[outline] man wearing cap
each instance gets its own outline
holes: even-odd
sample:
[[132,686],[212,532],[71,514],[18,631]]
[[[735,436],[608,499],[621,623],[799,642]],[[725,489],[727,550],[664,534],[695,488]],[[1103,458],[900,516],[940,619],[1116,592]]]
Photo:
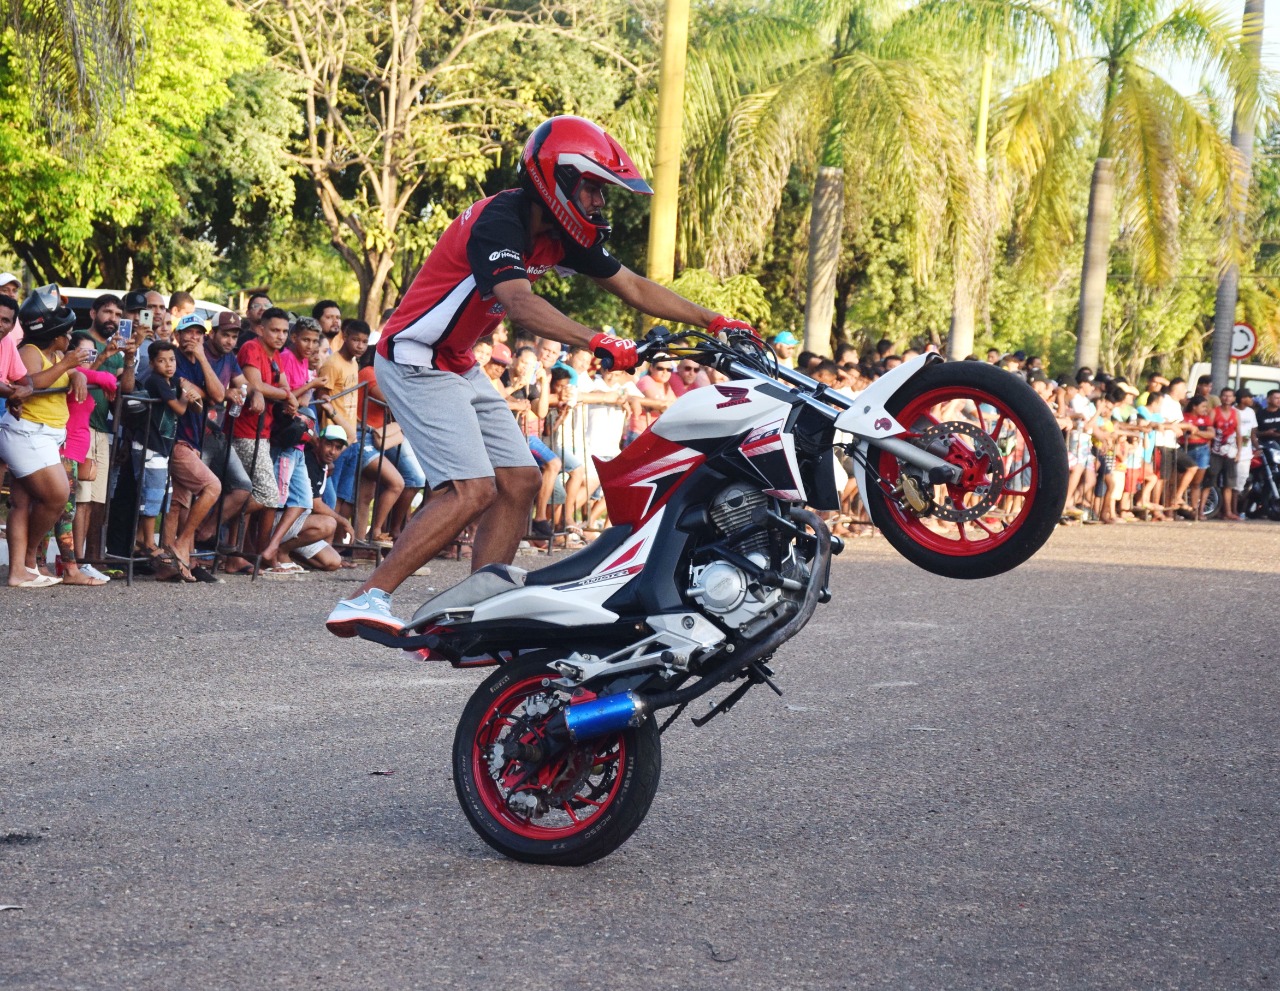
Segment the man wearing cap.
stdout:
[[182,563],[187,565],[198,580],[210,583],[218,581],[205,567],[190,567],[197,533],[221,495],[222,484],[202,459],[202,450],[207,421],[207,410],[224,401],[226,391],[205,350],[206,327],[201,317],[191,314],[178,320],[176,332],[178,382],[188,382],[200,396],[188,403],[186,412],[179,417],[174,445],[169,462],[173,490],[172,499],[176,511],[165,514],[162,534],[164,546],[171,548]]
[[312,498],[311,510],[297,534],[281,543],[281,549],[316,570],[335,571],[344,566],[343,559],[333,546],[336,535],[341,534],[354,538],[351,524],[334,510],[337,500],[332,474],[332,464],[348,445],[346,431],[339,425],[333,422],[309,440],[304,449],[304,461]]
[[487,360],[481,367],[487,377],[501,395],[506,395],[500,387],[502,378],[511,364],[512,356],[510,349],[505,343],[495,341],[492,345]]
[[793,367],[795,350],[799,343],[795,335],[788,331],[783,331],[774,337],[770,342],[778,357],[780,363],[789,367]]
[[[111,403],[101,389],[91,388],[88,393],[94,401],[94,409],[89,418],[91,441],[87,457],[95,463],[91,480],[77,482],[75,497],[77,508],[73,529],[76,553],[81,560],[98,561],[102,557],[101,535],[105,521],[112,448],[112,436],[109,418]],[[135,390],[135,360],[141,336],[136,322],[132,338],[120,344],[117,339],[117,331],[123,310],[121,300],[113,294],[103,294],[96,299],[90,309],[91,321],[90,333],[101,361],[96,367],[117,377],[120,383],[120,392],[129,393]],[[124,307],[126,311],[143,294],[127,293]],[[119,350],[102,357],[114,339]]]

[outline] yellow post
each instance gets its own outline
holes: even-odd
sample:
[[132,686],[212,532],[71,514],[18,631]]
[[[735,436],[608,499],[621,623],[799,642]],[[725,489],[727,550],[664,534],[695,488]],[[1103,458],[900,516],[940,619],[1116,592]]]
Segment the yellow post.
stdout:
[[653,182],[654,194],[651,210],[648,250],[648,276],[655,281],[668,283],[674,276],[677,212],[680,172],[684,84],[688,32],[689,0],[667,0],[661,61]]

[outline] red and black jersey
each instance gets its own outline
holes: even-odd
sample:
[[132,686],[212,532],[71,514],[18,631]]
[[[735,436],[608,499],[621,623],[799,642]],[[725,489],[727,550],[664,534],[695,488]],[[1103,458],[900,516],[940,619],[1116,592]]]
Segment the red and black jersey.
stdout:
[[530,233],[530,201],[523,190],[513,188],[477,202],[453,221],[429,254],[402,301],[386,325],[377,346],[378,353],[399,362],[462,373],[474,365],[473,344],[495,328],[506,313],[492,292],[501,281],[520,278],[533,282],[554,267],[563,274],[578,273],[599,278],[612,277],[622,266],[600,245],[586,250],[550,231],[533,238]]

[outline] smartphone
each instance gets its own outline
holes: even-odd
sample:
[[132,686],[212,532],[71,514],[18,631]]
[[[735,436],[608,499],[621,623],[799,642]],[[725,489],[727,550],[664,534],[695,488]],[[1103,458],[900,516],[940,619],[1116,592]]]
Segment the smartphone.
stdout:
[[117,336],[121,345],[129,341],[133,335],[133,320],[129,318],[124,318],[119,321],[117,332]]
[[153,325],[153,312],[149,309],[145,309],[139,312],[137,323],[143,330],[151,330]]

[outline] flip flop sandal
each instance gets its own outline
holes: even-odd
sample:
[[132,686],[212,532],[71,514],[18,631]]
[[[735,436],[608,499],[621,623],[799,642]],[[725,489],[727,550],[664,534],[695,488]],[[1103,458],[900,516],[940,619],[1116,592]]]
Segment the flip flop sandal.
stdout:
[[62,579],[54,576],[42,574],[37,570],[30,569],[24,566],[22,570],[29,574],[37,576],[19,583],[13,587],[26,588],[45,588],[62,583]]
[[192,574],[188,565],[184,564],[171,549],[165,548],[161,553],[153,558],[153,564],[158,567],[162,567],[173,570],[175,574],[156,578],[160,581],[190,583],[196,583],[197,579]]

